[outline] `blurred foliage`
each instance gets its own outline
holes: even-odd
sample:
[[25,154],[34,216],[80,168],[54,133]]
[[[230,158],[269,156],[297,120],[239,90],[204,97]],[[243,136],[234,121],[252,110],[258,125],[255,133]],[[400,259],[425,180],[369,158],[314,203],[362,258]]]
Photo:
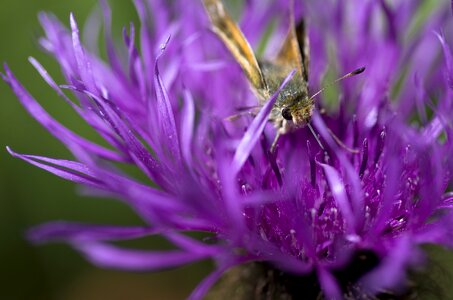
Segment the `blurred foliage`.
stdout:
[[[100,270],[86,262],[79,254],[66,245],[31,245],[25,239],[26,230],[34,225],[52,220],[69,220],[105,224],[131,225],[143,223],[128,207],[114,200],[83,197],[76,186],[12,157],[4,149],[7,144],[18,152],[70,159],[70,154],[61,144],[26,113],[6,84],[0,82],[0,92],[2,107],[0,114],[0,241],[1,278],[0,299],[68,300],[83,299],[184,299],[209,270],[209,266],[204,264],[151,274]],[[0,61],[7,63],[21,82],[56,119],[82,135],[98,141],[98,136],[85,124],[76,115],[46,84],[28,62],[27,58],[31,55],[40,61],[57,81],[63,83],[58,65],[51,57],[39,49],[38,41],[43,32],[40,26],[37,16],[40,11],[53,12],[65,25],[69,24],[69,12],[74,12],[82,33],[84,23],[97,6],[97,0],[42,0],[38,1],[19,0],[0,3]],[[113,29],[117,38],[121,38],[121,28],[132,20],[138,24],[132,1],[111,1],[114,20]],[[162,241],[145,239],[135,244],[143,248],[159,247]]]
[[[127,299],[184,299],[210,268],[207,263],[152,274],[146,273],[132,273],[98,269],[90,265],[81,256],[66,245],[54,245],[32,246],[25,239],[26,230],[34,225],[51,220],[70,220],[106,224],[132,225],[142,223],[129,208],[114,200],[93,198],[81,196],[76,186],[10,156],[4,150],[0,150],[0,259],[2,284],[0,290],[0,299],[68,300]],[[32,55],[40,61],[58,82],[63,82],[58,66],[52,58],[38,49],[38,40],[42,33],[37,17],[38,11],[50,11],[57,15],[64,24],[68,24],[70,11],[74,12],[81,28],[89,15],[97,5],[97,0],[43,0],[37,1],[17,0],[0,3],[0,61],[7,62],[16,75],[27,88],[51,114],[68,127],[94,140],[99,139],[43,81],[28,62],[27,57]],[[0,111],[0,143],[3,148],[8,145],[19,152],[69,159],[70,154],[63,146],[25,112],[6,84],[0,82],[0,94],[2,105]],[[122,26],[138,19],[130,1],[112,1],[114,26],[113,30],[119,38]],[[432,258],[443,270],[439,275],[443,286],[450,287],[452,292],[446,291],[446,295],[453,294],[453,288],[449,286],[453,259],[453,253],[434,248],[430,250]],[[145,239],[136,243],[142,247],[159,246],[159,241]],[[232,8],[239,14],[238,1],[233,1]]]

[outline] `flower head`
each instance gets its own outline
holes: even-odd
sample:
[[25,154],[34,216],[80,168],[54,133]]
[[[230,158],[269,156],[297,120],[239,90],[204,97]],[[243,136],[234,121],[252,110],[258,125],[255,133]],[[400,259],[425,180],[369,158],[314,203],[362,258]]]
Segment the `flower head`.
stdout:
[[[370,294],[403,287],[407,270],[423,261],[419,246],[425,243],[453,246],[452,181],[453,56],[443,35],[432,32],[452,29],[449,12],[441,5],[418,12],[422,1],[402,0],[397,2],[349,0],[344,5],[331,1],[305,1],[295,8],[297,20],[303,15],[308,19],[311,56],[309,88],[312,93],[323,86],[326,74],[347,72],[363,65],[368,68],[363,75],[341,82],[334,92],[318,97],[312,122],[316,137],[306,128],[301,128],[281,137],[275,152],[268,151],[276,132],[268,118],[279,93],[274,94],[255,115],[244,115],[232,121],[225,118],[238,113],[238,107],[257,106],[257,99],[250,91],[244,75],[217,37],[208,31],[209,23],[201,5],[183,5],[181,1],[135,0],[135,5],[142,24],[138,31],[133,25],[124,29],[122,49],[116,49],[110,31],[110,10],[102,1],[108,63],[104,62],[80,42],[78,26],[72,14],[69,31],[50,14],[39,15],[45,34],[40,44],[56,58],[66,79],[65,85],[57,84],[35,58],[29,60],[46,81],[109,145],[101,146],[66,128],[45,111],[17,80],[6,65],[3,77],[28,111],[73,153],[73,161],[17,153],[8,148],[11,154],[56,175],[82,185],[95,192],[104,191],[131,206],[147,225],[143,227],[98,226],[67,222],[54,222],[31,229],[29,237],[35,241],[67,241],[98,266],[134,270],[156,270],[206,259],[213,259],[218,267],[191,295],[199,299],[228,268],[252,261],[266,262],[283,271],[299,275],[316,274],[324,296],[339,299],[351,284]],[[288,2],[284,1],[256,1],[246,1],[240,25],[252,45],[260,45],[258,55],[270,56],[283,40],[287,27]],[[109,242],[159,234],[173,243],[176,249],[167,251],[149,251],[120,248]],[[355,275],[345,273],[356,257],[364,252],[371,265]],[[148,182],[140,182],[121,170],[119,164],[132,164],[147,176]],[[215,238],[200,241],[185,234],[194,231],[204,232]],[[74,102],[67,94],[76,95]]]

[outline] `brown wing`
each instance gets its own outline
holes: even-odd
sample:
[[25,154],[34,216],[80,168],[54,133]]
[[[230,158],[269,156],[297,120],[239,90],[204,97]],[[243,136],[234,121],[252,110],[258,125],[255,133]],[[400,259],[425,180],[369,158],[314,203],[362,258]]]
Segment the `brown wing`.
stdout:
[[296,28],[296,34],[299,47],[299,51],[301,55],[302,63],[304,68],[303,71],[304,80],[308,83],[309,77],[309,73],[310,51],[310,47],[309,42],[308,33],[305,21],[302,19],[299,23]]
[[308,70],[309,48],[308,39],[306,35],[305,26],[304,22],[299,23],[296,29],[294,18],[293,4],[291,4],[290,15],[290,21],[288,33],[278,54],[276,58],[276,62],[282,65],[286,66],[291,69],[296,69],[299,76],[303,79],[305,83],[308,83]]
[[237,61],[243,70],[248,79],[256,90],[262,95],[268,97],[264,94],[267,90],[266,84],[257,60],[251,47],[236,23],[233,20],[227,12],[220,0],[202,0],[205,8],[213,26],[213,30],[221,39]]

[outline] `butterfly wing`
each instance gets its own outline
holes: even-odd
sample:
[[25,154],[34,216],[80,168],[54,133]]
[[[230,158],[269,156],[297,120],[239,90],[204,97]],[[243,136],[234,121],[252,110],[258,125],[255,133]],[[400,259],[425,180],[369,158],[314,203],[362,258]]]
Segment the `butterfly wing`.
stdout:
[[303,67],[303,75],[304,79],[307,83],[308,85],[309,76],[309,72],[310,52],[310,48],[308,34],[306,24],[304,20],[302,19],[296,27],[296,35],[299,47],[299,51],[301,56]]
[[297,76],[303,81],[305,86],[307,86],[308,82],[309,48],[309,42],[304,21],[301,21],[296,28],[295,24],[293,8],[291,7],[289,17],[290,21],[288,33],[276,58],[275,62],[288,69],[288,72],[293,69],[297,69]]
[[229,50],[239,64],[252,85],[261,96],[266,98],[269,96],[265,80],[262,73],[254,53],[251,47],[238,26],[227,12],[220,0],[203,0],[203,3],[212,24],[213,30],[220,38]]

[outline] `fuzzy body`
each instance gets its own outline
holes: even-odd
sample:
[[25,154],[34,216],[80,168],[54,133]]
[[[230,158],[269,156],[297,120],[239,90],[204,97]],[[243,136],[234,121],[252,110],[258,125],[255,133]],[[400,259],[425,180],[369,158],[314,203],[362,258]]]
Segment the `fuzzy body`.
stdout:
[[[308,84],[298,72],[294,76],[282,90],[279,94],[270,116],[270,119],[282,134],[288,133],[291,129],[305,126],[309,122],[313,112],[314,106],[314,101],[308,97]],[[260,104],[264,104],[267,99],[264,96],[264,95],[269,94],[271,95],[277,91],[281,83],[291,71],[291,66],[279,64],[268,61],[259,62],[267,88],[267,90],[259,95],[264,94],[260,99]],[[288,109],[291,116],[291,120],[285,119],[282,113],[283,109]]]

